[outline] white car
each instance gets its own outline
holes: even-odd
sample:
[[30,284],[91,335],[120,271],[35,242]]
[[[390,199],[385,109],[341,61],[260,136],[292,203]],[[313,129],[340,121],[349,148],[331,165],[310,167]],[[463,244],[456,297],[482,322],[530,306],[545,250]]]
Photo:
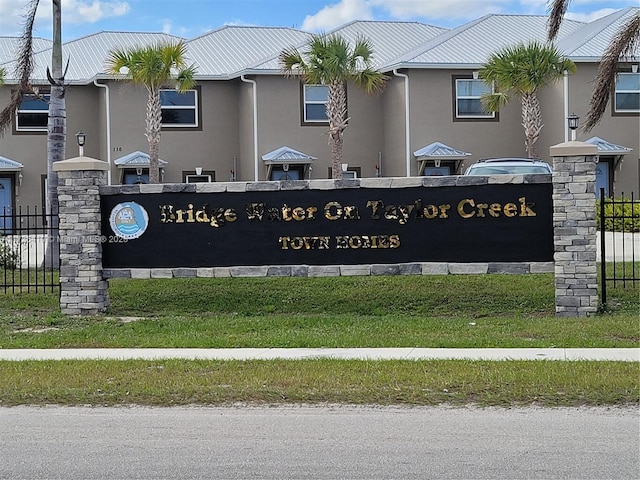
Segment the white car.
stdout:
[[468,167],[463,175],[489,175],[512,174],[548,174],[552,172],[551,166],[547,163],[541,160],[524,158],[497,158],[493,159],[488,159],[480,160],[476,163]]

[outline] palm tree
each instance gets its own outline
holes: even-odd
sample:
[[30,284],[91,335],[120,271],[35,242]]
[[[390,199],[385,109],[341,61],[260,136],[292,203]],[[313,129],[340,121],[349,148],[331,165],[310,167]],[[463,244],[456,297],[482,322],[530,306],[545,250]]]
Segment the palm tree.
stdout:
[[372,67],[372,46],[368,40],[362,37],[357,38],[353,47],[340,35],[314,35],[304,53],[292,47],[281,52],[279,59],[285,76],[300,76],[305,84],[328,85],[329,93],[326,109],[329,122],[329,140],[332,164],[332,178],[342,179],[343,138],[344,130],[348,127],[346,92],[346,85],[349,81],[369,94],[381,92],[384,87],[387,77]]
[[529,43],[506,47],[490,56],[479,72],[479,77],[494,88],[494,92],[485,94],[481,98],[484,108],[489,111],[498,111],[501,106],[508,103],[512,94],[521,98],[522,112],[522,123],[525,134],[525,145],[529,158],[537,158],[537,152],[536,143],[543,125],[540,107],[536,92],[547,85],[563,78],[564,71],[575,72],[577,66],[570,60],[562,57],[558,50],[552,46],[533,41]]
[[[52,59],[51,70],[47,67],[47,75],[50,85],[50,94],[47,135],[47,183],[46,210],[49,215],[51,231],[45,254],[45,265],[56,269],[59,262],[58,223],[58,198],[57,193],[58,175],[53,169],[54,162],[65,159],[66,135],[66,111],[61,32],[61,0],[52,0],[53,28]],[[26,20],[19,48],[16,71],[19,80],[17,88],[12,94],[9,104],[0,113],[0,136],[11,123],[25,93],[37,93],[29,81],[34,68],[33,51],[33,31],[39,0],[32,0],[27,6]]]
[[4,79],[6,75],[6,70],[2,67],[0,67],[0,85],[1,87],[4,83]]
[[[634,52],[640,47],[640,12],[630,18],[621,28],[610,42],[601,59],[593,87],[589,111],[582,128],[586,133],[594,128],[601,120],[606,110],[610,95],[614,88],[618,70],[618,64],[621,59],[632,57]],[[571,1],[572,0],[549,0],[550,10],[550,16],[548,26],[548,38],[551,42],[557,37],[561,23]]]
[[107,67],[109,72],[116,75],[125,74],[123,78],[128,79],[135,84],[142,85],[147,89],[148,95],[146,114],[146,126],[145,133],[149,146],[149,155],[150,159],[149,178],[150,183],[159,183],[159,147],[162,121],[161,110],[160,89],[174,83],[176,91],[183,93],[192,88],[195,84],[194,76],[196,71],[194,66],[186,66],[186,44],[181,41],[173,44],[159,44],[143,47],[128,49],[117,49],[110,52],[107,61]]

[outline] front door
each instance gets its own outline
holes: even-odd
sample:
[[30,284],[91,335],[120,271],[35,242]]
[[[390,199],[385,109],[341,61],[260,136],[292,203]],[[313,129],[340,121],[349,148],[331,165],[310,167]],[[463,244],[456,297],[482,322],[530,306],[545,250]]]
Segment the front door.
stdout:
[[11,233],[12,224],[12,220],[11,216],[13,212],[12,177],[0,177],[0,234],[4,234]]
[[609,167],[610,163],[602,160],[596,164],[596,197],[600,199],[600,191],[602,187],[606,198],[610,195],[609,186],[610,186]]

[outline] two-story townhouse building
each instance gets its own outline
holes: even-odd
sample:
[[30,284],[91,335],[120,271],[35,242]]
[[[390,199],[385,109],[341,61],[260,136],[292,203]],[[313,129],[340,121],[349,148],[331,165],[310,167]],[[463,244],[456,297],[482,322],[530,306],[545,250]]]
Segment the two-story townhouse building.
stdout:
[[[384,93],[371,97],[349,86],[347,91],[349,126],[345,132],[344,169],[356,177],[461,174],[466,166],[484,157],[526,156],[518,98],[494,115],[481,110],[479,95],[488,88],[475,75],[489,55],[503,46],[533,39],[545,40],[547,16],[489,15],[451,30],[413,22],[352,22],[333,31],[352,41],[361,34],[373,43],[375,65],[389,77]],[[163,92],[163,127],[160,148],[164,182],[329,178],[330,157],[324,108],[327,97],[326,87],[304,85],[299,79],[283,77],[277,55],[291,45],[303,50],[311,34],[290,28],[228,26],[187,41],[188,59],[197,67],[197,87],[183,96],[169,89]],[[109,162],[110,184],[145,182],[148,165],[145,119],[146,90],[106,73],[105,63],[109,50],[183,39],[159,33],[103,32],[65,43],[62,50],[70,62],[66,77],[67,157],[77,156],[74,134],[82,129],[87,138],[83,154]],[[537,145],[542,158],[547,161],[550,146],[570,139],[566,118],[572,111],[584,118],[588,110],[592,84],[599,60],[613,35],[639,8],[628,8],[590,23],[565,21],[558,42],[558,48],[578,65],[578,72],[539,92],[544,126]],[[621,74],[603,121],[588,135],[578,132],[578,140],[595,142],[600,149],[599,182],[612,194],[639,192],[640,80],[635,61],[620,63]],[[0,139],[0,180],[7,184],[2,206],[42,205],[46,170],[46,103],[29,96],[23,103],[11,129]],[[33,81],[47,100],[46,66],[51,62],[48,44],[37,54]],[[7,46],[15,43],[15,39],[0,38],[1,63],[10,74],[14,70]],[[9,75],[0,91],[0,104],[6,104],[16,81]]]

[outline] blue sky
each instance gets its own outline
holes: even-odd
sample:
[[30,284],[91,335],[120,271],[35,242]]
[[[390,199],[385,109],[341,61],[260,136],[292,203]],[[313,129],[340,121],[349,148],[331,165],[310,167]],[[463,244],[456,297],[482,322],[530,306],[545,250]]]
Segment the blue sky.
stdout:
[[[488,13],[543,14],[548,13],[548,0],[62,0],[63,40],[67,41],[100,31],[144,31],[163,32],[187,38],[192,38],[226,25],[248,25],[292,27],[312,32],[325,32],[353,20],[393,20],[416,21],[448,28],[458,26]],[[583,21],[590,21],[628,6],[638,6],[640,0],[572,0],[567,17]],[[0,36],[20,36],[25,6],[30,0],[0,0]],[[44,38],[51,38],[51,0],[41,0],[35,34]]]

